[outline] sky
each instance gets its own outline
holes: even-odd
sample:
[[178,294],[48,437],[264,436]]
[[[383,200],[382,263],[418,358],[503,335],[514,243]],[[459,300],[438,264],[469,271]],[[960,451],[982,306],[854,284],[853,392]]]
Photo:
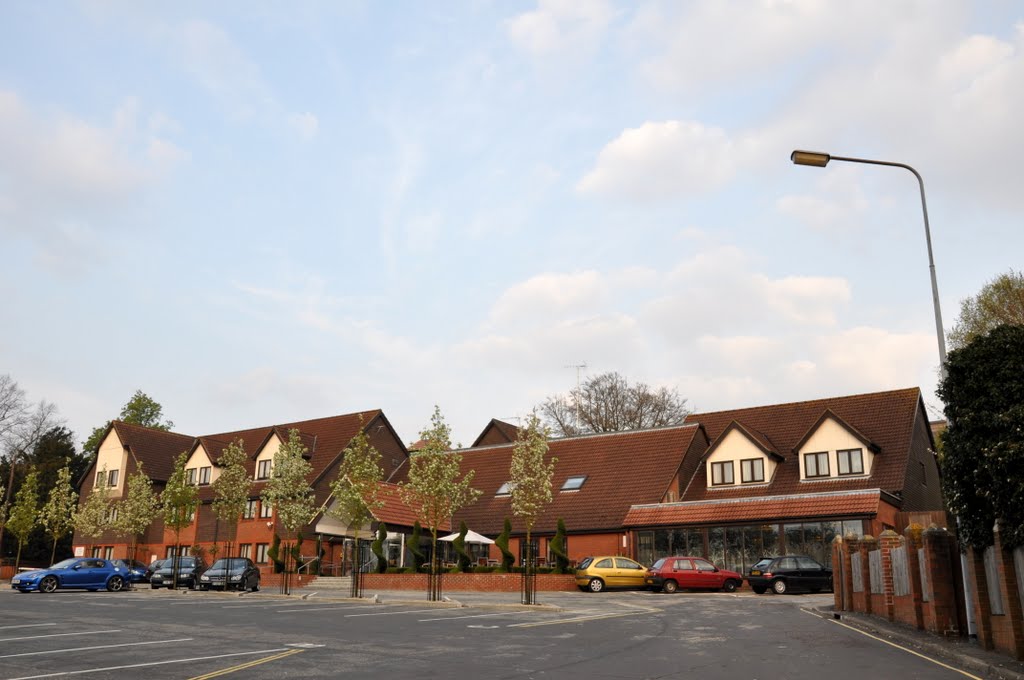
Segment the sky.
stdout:
[[0,374],[9,373],[32,399],[54,402],[81,442],[140,389],[161,403],[176,432],[199,435],[381,408],[405,442],[415,441],[438,405],[459,443],[470,444],[492,417],[515,422],[548,396],[568,392],[581,379],[615,370],[632,381],[677,389],[693,410],[708,411],[919,386],[932,419],[942,416],[936,389],[939,361],[920,196],[914,175],[899,168],[832,162],[826,169],[792,165],[789,153],[798,148],[912,164],[924,178],[944,327],[952,328],[962,301],[1000,273],[1024,268],[1024,132],[1024,5],[1011,1],[710,0],[618,3],[607,0],[416,2],[47,2],[4,3],[0,25]]

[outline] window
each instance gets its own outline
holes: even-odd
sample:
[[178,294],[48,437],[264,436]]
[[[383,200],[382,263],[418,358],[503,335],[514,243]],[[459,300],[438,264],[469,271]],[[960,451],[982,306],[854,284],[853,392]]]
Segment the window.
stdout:
[[496,492],[495,496],[506,496],[510,495],[513,486],[511,482],[504,482],[499,488]]
[[102,548],[98,546],[94,546],[91,551],[91,557],[97,558],[100,557],[101,552]]
[[594,566],[595,569],[609,569],[613,568],[613,563],[611,558],[605,558],[596,563]]
[[185,470],[186,476],[186,484],[191,485],[196,485],[196,468],[189,468]]
[[117,520],[118,516],[118,508],[115,504],[111,506],[109,506],[105,514],[105,518],[108,523],[112,523]]
[[239,547],[239,557],[251,559],[252,548],[252,544],[240,544]]
[[247,503],[242,515],[243,519],[253,519],[256,515],[257,505],[258,501],[254,499],[249,499]]
[[199,485],[207,485],[210,483],[211,471],[211,466],[199,468]]
[[761,458],[741,460],[741,480],[743,483],[764,482],[764,460]]
[[106,546],[103,551],[103,557],[108,560],[113,559],[113,550],[114,550],[113,546]]
[[109,487],[113,487],[117,486],[118,479],[119,475],[119,470],[112,470],[108,472],[107,481]]
[[195,519],[196,513],[196,509],[191,509],[189,515],[189,522],[193,522]]
[[272,464],[272,459],[258,460],[256,480],[270,479]]
[[256,544],[256,557],[255,561],[259,564],[265,564],[269,561],[268,556],[268,552],[269,544],[265,543]]
[[733,468],[733,461],[711,463],[712,477],[712,485],[730,485],[734,483]]
[[674,565],[674,569],[678,570],[689,571],[693,571],[693,566],[691,560],[675,560]]
[[839,475],[864,474],[862,449],[852,449],[850,450],[841,450],[837,451],[837,471]]
[[102,470],[97,472],[95,486],[97,487],[101,487],[106,485],[106,470]]
[[587,478],[584,474],[577,476],[569,476],[563,484],[560,490],[563,491],[572,491],[579,490],[582,486]]
[[693,560],[695,566],[698,571],[707,571],[714,572],[716,569],[715,565],[710,562],[706,560],[700,559]]
[[815,453],[805,454],[804,461],[805,476],[808,478],[825,477],[829,477],[828,452]]
[[264,519],[268,519],[272,518],[273,514],[273,507],[270,503],[262,502],[260,509],[260,518]]

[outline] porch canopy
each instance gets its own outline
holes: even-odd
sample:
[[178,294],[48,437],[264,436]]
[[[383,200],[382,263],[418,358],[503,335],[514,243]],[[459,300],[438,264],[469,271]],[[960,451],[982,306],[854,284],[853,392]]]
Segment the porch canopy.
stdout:
[[[464,540],[466,543],[485,544],[494,544],[494,540],[488,538],[472,530],[468,530]],[[459,533],[453,533],[437,539],[440,541],[453,542],[459,535]]]

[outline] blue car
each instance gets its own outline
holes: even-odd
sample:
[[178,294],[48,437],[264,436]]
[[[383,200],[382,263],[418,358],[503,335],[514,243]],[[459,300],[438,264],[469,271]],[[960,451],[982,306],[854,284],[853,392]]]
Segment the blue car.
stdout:
[[115,559],[111,561],[123,570],[127,572],[126,580],[132,584],[149,582],[150,572],[147,566],[138,560]]
[[36,591],[50,593],[62,588],[75,588],[95,591],[104,588],[113,592],[122,591],[129,577],[125,568],[118,566],[111,561],[99,558],[70,558],[57,563],[48,568],[16,574],[11,581],[12,588],[24,592]]

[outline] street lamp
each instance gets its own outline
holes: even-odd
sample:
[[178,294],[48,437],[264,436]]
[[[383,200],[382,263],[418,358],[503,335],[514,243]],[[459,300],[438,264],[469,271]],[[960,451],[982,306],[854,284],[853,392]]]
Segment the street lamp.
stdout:
[[910,171],[916,178],[919,184],[925,231],[936,329],[940,362],[940,375],[943,381],[946,377],[946,350],[933,255],[927,207],[923,179],[917,171],[909,165],[901,163],[850,157],[837,156],[826,153],[798,150],[794,150],[791,154],[791,159],[794,164],[818,167],[826,167],[830,160],[867,164],[897,167]]

